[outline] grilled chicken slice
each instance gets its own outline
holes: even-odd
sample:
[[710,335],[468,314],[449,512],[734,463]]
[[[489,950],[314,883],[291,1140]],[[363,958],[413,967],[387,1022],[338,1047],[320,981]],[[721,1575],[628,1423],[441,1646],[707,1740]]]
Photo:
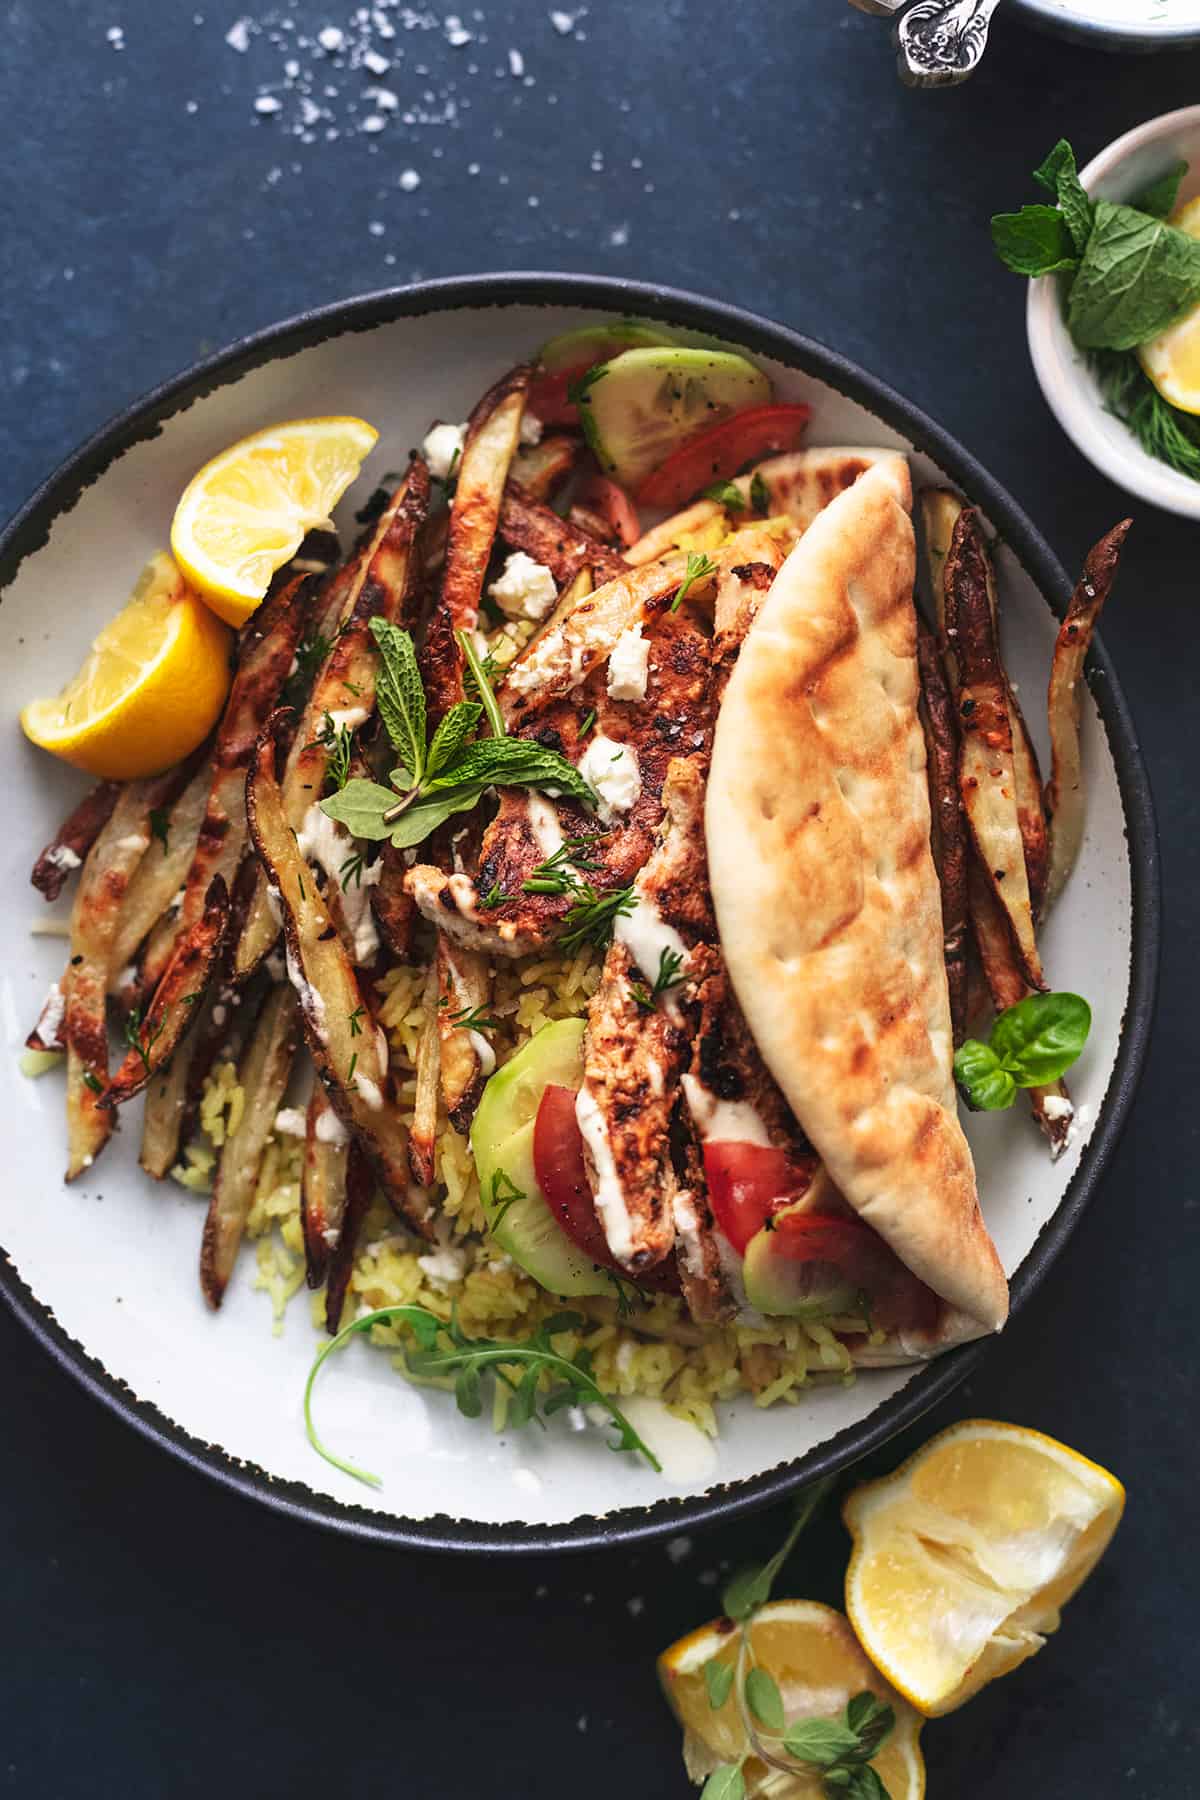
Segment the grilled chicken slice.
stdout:
[[[601,665],[572,693],[553,700],[523,722],[519,732],[561,752],[578,765],[591,744],[605,738],[636,759],[641,791],[628,810],[614,813],[607,823],[577,805],[520,790],[502,790],[496,815],[485,829],[470,873],[420,864],[409,870],[405,885],[424,916],[464,947],[511,957],[526,955],[565,933],[569,944],[580,884],[603,896],[630,885],[650,854],[663,816],[663,786],[672,760],[706,756],[711,725],[709,694],[710,642],[700,624],[686,611],[661,613],[650,628],[647,690],[644,700],[616,701],[607,695],[607,666]],[[557,856],[560,860],[548,879],[560,892],[525,892],[535,870]],[[575,882],[564,845],[584,838],[595,841],[575,851]]]
[[694,1025],[693,994],[712,964],[715,927],[710,910],[703,830],[705,767],[700,757],[672,761],[663,788],[665,820],[661,839],[634,883],[634,908],[617,919],[599,987],[590,1003],[584,1047],[584,1076],[576,1107],[597,1214],[613,1257],[635,1277],[664,1261],[675,1242],[674,1196],[676,1183],[671,1151],[671,1122],[680,1076],[689,1063]]

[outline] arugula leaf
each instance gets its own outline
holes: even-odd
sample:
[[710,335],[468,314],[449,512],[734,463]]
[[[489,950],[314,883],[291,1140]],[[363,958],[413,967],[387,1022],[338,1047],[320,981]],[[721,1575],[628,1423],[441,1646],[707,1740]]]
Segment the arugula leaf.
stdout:
[[1057,1081],[1078,1058],[1089,1036],[1092,1011],[1084,998],[1068,992],[1032,994],[1001,1013],[994,1022],[988,1043],[968,1038],[955,1055],[954,1073],[971,1106],[984,1110],[1002,1110],[1012,1105],[1018,1088],[1041,1087]]
[[1130,202],[1135,209],[1159,218],[1167,218],[1176,206],[1179,187],[1189,167],[1187,161],[1179,161],[1174,164]]
[[374,840],[387,839],[394,829],[384,822],[384,814],[396,804],[396,794],[391,790],[364,778],[352,778],[340,791],[321,802],[322,809],[327,815],[345,826],[356,837]]
[[434,777],[459,755],[467,740],[477,727],[484,710],[480,703],[464,701],[451,707],[439,724],[428,747],[425,774],[428,779]]
[[731,480],[715,482],[703,490],[700,497],[716,501],[730,511],[738,512],[746,510],[746,501],[736,483]]
[[962,1043],[954,1057],[954,1074],[971,1107],[977,1110],[1005,1110],[1013,1105],[1016,1095],[1016,1085],[1011,1074],[1004,1069],[990,1045],[979,1040],[968,1038]]
[[991,220],[991,234],[994,247],[1002,262],[1016,274],[1032,278],[1078,268],[1078,260],[1073,240],[1064,215],[1056,208],[1042,203],[1023,206],[1019,212],[995,214]]
[[1067,324],[1072,338],[1082,348],[1130,349],[1156,336],[1200,298],[1200,242],[1162,221],[1127,206],[1101,200],[1094,207],[1094,223],[1083,259],[1073,282],[1067,312]]
[[773,1732],[783,1732],[785,1716],[781,1693],[775,1680],[765,1668],[757,1666],[748,1671],[743,1687],[747,1707],[761,1723]]
[[1071,145],[1064,139],[1060,139],[1034,174],[1034,179],[1055,197],[1076,252],[1082,256],[1088,242],[1093,222],[1092,204],[1078,179],[1075,156]]
[[736,1669],[734,1663],[723,1663],[714,1658],[703,1666],[703,1672],[710,1709],[714,1711],[719,1710],[727,1701],[733,1685]]
[[745,1781],[740,1764],[722,1764],[710,1774],[700,1793],[699,1800],[745,1800]]
[[372,618],[370,625],[380,649],[380,667],[377,680],[377,706],[388,736],[415,784],[421,781],[426,767],[426,707],[424,689],[411,634],[380,618]]

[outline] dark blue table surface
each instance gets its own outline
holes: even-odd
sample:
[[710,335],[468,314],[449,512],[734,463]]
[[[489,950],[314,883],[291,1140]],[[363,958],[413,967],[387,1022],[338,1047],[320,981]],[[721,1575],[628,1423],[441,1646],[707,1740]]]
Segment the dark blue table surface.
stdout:
[[[1028,171],[1063,133],[1085,158],[1125,128],[1196,98],[1200,56],[1113,57],[1039,37],[1001,11],[984,71],[964,90],[917,96],[896,85],[885,27],[832,0],[594,2],[563,33],[543,6],[486,0],[459,20],[389,7],[391,69],[377,75],[298,43],[333,25],[353,37],[351,0],[258,6],[242,52],[231,0],[5,0],[0,62],[5,144],[0,514],[13,510],[79,439],[139,392],[237,335],[311,305],[413,278],[482,269],[559,268],[655,278],[746,304],[828,342],[891,381],[958,434],[1026,506],[1068,566],[1128,505],[1060,435],[1037,393],[1025,351],[1022,288],[992,261],[987,216],[1031,196]],[[386,1553],[299,1528],[202,1482],[95,1406],[0,1312],[5,1374],[0,1786],[29,1800],[374,1793],[592,1800],[606,1794],[685,1795],[676,1732],[655,1692],[653,1654],[713,1611],[718,1572],[775,1545],[778,1514],[696,1536],[689,1546],[541,1561],[456,1561]],[[931,1429],[972,1413],[1017,1420],[1059,1435],[1119,1473],[1129,1486],[1129,1512],[1112,1552],[1037,1660],[925,1735],[933,1799],[1110,1796],[1163,1800],[1198,1793],[1195,1300],[1199,1277],[1194,1025],[1197,1004],[1196,528],[1135,504],[1136,526],[1106,630],[1138,719],[1160,809],[1167,901],[1164,982],[1150,1062],[1130,1130],[1071,1251],[970,1382],[877,1467]],[[786,1591],[837,1601],[846,1542],[832,1516],[814,1527],[791,1566]],[[295,60],[323,116],[306,128],[284,65]]]

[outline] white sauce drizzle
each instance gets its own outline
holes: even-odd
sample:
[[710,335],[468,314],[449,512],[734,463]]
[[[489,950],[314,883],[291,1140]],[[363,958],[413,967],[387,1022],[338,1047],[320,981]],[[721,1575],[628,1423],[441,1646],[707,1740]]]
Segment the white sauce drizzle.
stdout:
[[468,1033],[469,1040],[479,1062],[481,1074],[485,1080],[494,1072],[496,1065],[495,1053],[488,1039],[472,1028]]
[[746,1101],[723,1100],[711,1092],[692,1073],[682,1075],[682,1085],[692,1118],[701,1141],[741,1142],[770,1147],[771,1141],[765,1125],[755,1108]]
[[596,1176],[595,1205],[610,1251],[617,1261],[627,1263],[632,1253],[632,1229],[626,1202],[616,1170],[604,1115],[585,1082],[576,1098],[576,1118],[594,1166]]
[[561,847],[565,840],[559,824],[556,808],[539,793],[530,791],[527,802],[527,815],[530,829],[544,860],[549,860]]

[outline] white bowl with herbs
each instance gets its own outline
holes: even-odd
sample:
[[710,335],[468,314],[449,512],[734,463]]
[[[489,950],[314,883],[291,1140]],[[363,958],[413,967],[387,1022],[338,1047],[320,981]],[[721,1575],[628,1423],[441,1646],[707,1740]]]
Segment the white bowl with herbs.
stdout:
[[1159,117],[1118,138],[1077,174],[1071,147],[1060,141],[1036,173],[1042,199],[992,220],[993,240],[1002,261],[1014,272],[1031,277],[1026,326],[1034,369],[1047,403],[1070,438],[1098,469],[1127,491],[1182,517],[1200,517],[1200,105]]

